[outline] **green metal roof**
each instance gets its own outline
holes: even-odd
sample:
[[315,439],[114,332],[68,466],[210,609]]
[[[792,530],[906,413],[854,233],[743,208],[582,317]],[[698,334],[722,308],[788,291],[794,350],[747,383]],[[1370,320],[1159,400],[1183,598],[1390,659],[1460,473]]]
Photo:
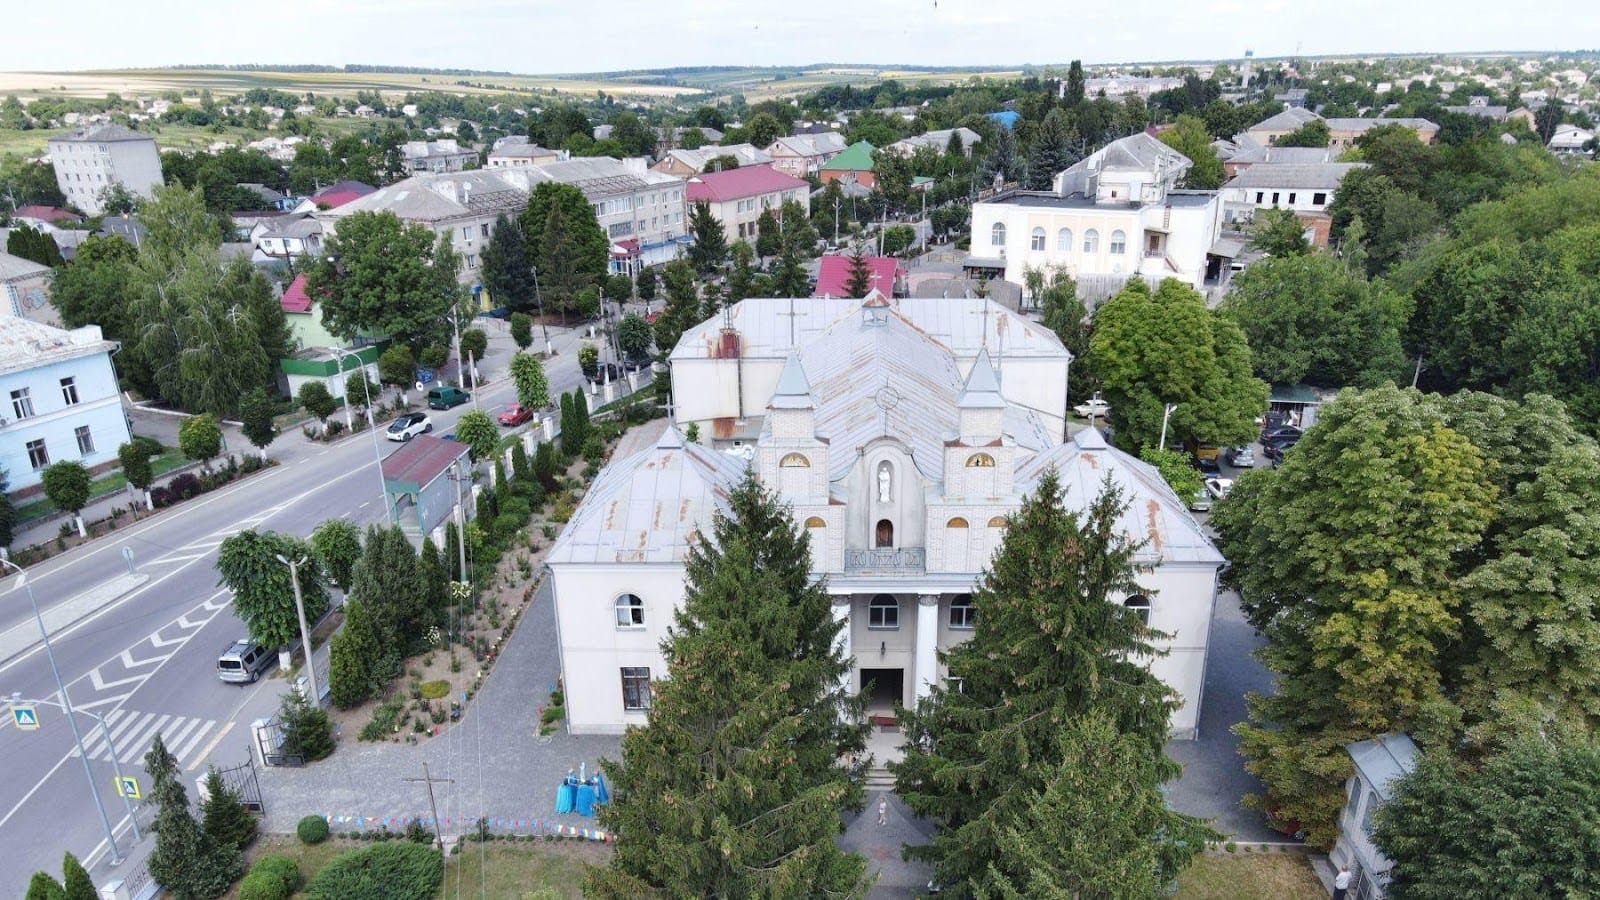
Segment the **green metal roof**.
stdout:
[[820,167],[825,171],[871,171],[873,167],[872,154],[875,148],[872,144],[864,140],[853,144],[829,161]]

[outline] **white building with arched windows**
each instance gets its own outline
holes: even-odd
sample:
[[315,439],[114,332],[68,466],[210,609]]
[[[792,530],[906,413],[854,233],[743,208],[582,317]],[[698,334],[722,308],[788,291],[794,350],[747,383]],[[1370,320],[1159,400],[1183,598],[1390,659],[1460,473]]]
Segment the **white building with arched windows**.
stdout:
[[1154,137],[1141,133],[1115,141],[1055,176],[1051,191],[1008,191],[972,206],[973,238],[967,268],[993,272],[1012,282],[1023,285],[1026,269],[1064,269],[1092,296],[1107,296],[1135,275],[1150,279],[1177,278],[1200,290],[1227,278],[1229,255],[1238,251],[1219,239],[1223,222],[1222,207],[1216,191],[1179,190],[1177,186],[1193,162]]
[[[980,299],[889,300],[875,293],[866,300],[749,299],[685,333],[671,356],[676,421],[648,448],[613,459],[599,475],[550,554],[569,727],[576,733],[615,733],[646,720],[651,682],[667,675],[660,647],[683,596],[685,558],[748,465],[790,506],[796,523],[809,531],[814,573],[826,581],[852,665],[852,688],[869,691],[869,712],[886,715],[895,703],[912,705],[944,677],[936,652],[967,640],[978,620],[970,594],[1004,535],[1007,517],[1047,470],[1058,471],[1071,505],[1085,508],[1108,478],[1129,500],[1120,527],[1143,544],[1141,590],[1122,600],[1168,636],[1150,665],[1185,700],[1170,726],[1176,737],[1194,736],[1220,555],[1154,468],[1106,444],[1097,430],[1083,429],[1064,440],[1068,354],[1051,332]],[[693,423],[703,443],[686,442],[681,430]]]

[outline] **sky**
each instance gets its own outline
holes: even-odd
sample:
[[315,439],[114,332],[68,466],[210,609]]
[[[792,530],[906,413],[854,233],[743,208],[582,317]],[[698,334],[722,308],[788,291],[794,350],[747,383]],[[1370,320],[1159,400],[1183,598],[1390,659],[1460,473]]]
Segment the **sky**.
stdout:
[[709,65],[799,65],[828,62],[1016,68],[1023,64],[1231,59],[1252,48],[1257,56],[1518,50],[1570,50],[1600,46],[1600,5],[1591,0],[1537,0],[1533,8],[1500,0],[1148,0],[1132,3],[1055,0],[765,0],[316,0],[77,0],[69,3],[10,0],[0,4],[0,33],[7,33],[0,69],[57,71],[198,64],[373,64],[492,70],[534,74]]

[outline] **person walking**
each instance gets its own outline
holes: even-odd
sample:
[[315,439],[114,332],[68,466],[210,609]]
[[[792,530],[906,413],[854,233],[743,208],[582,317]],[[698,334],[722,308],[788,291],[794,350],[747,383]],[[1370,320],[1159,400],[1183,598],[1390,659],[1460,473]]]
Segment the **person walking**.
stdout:
[[877,808],[878,816],[878,826],[887,826],[887,821],[888,805],[886,796],[880,794],[880,800]]
[[1332,900],[1345,900],[1352,878],[1351,873],[1347,867],[1342,866],[1339,870],[1334,880],[1334,888],[1332,896]]

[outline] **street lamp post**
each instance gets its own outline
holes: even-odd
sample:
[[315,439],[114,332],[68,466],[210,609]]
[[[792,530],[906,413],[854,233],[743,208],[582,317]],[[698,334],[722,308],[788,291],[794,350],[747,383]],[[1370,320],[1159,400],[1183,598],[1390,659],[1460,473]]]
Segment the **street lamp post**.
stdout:
[[[393,514],[382,472],[382,454],[377,435],[375,419],[372,410],[372,399],[370,393],[370,383],[366,376],[365,365],[363,362],[361,369],[363,377],[363,386],[369,430],[374,451],[376,465],[380,481],[380,494],[383,499],[387,520],[392,520]],[[337,355],[341,378],[344,371],[344,360],[346,356],[356,354],[342,348],[334,347],[333,352]],[[349,399],[346,395],[345,402],[347,429],[349,421]]]
[[[104,716],[81,709],[75,709],[75,713],[87,716],[98,723],[101,735],[108,748],[114,775],[119,785],[124,781],[119,757],[116,752],[108,722]],[[122,796],[130,825],[136,842],[143,840],[131,799],[128,794],[120,792]],[[10,698],[11,705],[26,704],[52,706],[66,711],[65,703],[41,699],[24,699],[19,692],[13,692]]]
[[545,345],[545,353],[547,357],[553,356],[553,350],[549,335],[542,304],[542,293],[539,286],[537,274],[537,266],[531,266],[536,298],[536,305],[539,315],[541,329]]
[[63,681],[36,598],[27,579],[27,574],[20,566],[1,556],[0,564],[17,572],[19,586],[24,587],[29,599],[53,676],[61,698],[64,715],[68,722],[83,769],[91,789],[91,795],[104,828],[114,864],[120,864],[122,859],[109,818],[97,788],[66,687]]
[[1168,421],[1173,410],[1177,408],[1178,404],[1165,404],[1159,447],[1164,451],[1167,445],[1166,441]]
[[298,566],[307,560],[303,558],[292,560],[276,554],[276,559],[289,567],[294,593],[298,622],[304,647],[307,677],[311,693],[311,701],[314,706],[321,706],[321,696],[316,678],[313,655],[313,648],[304,607],[302,592],[298,577]]

